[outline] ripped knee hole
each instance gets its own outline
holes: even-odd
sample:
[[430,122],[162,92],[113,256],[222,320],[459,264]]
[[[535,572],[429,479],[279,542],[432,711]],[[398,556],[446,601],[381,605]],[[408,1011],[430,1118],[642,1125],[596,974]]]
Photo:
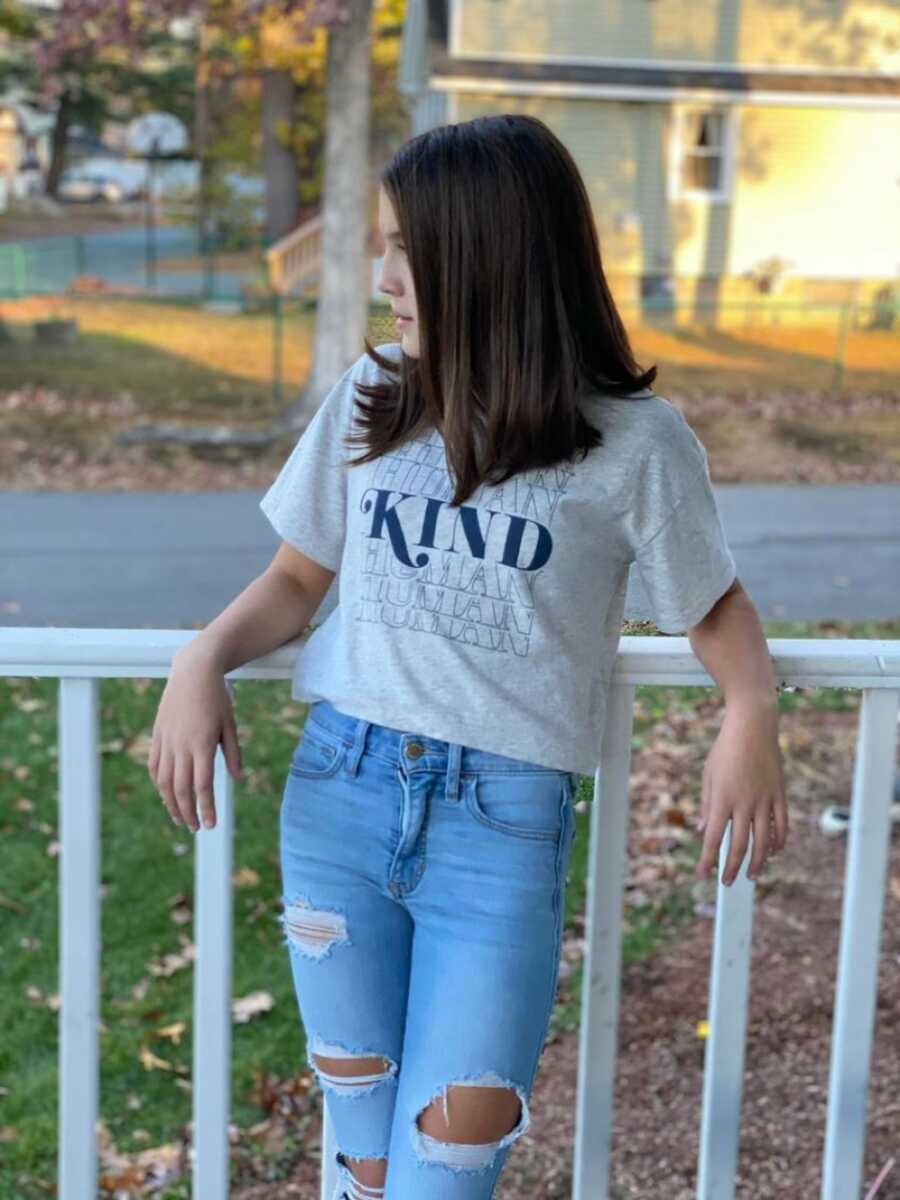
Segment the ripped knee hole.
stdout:
[[345,915],[335,910],[314,908],[310,901],[301,897],[286,904],[280,919],[287,943],[306,955],[316,959],[325,957],[334,945],[340,943],[349,943]]

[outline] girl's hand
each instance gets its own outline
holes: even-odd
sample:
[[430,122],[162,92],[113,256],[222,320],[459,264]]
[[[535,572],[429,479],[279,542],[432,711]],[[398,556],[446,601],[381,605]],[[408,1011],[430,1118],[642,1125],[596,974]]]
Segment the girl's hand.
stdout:
[[176,655],[157,711],[148,758],[149,773],[175,824],[184,822],[195,833],[199,828],[195,793],[205,828],[213,828],[216,819],[212,784],[215,752],[221,742],[229,771],[234,778],[242,778],[241,755],[231,699],[223,673],[208,662],[181,652],[182,657]]
[[697,866],[697,874],[705,878],[716,868],[720,846],[728,821],[732,821],[731,845],[721,881],[728,886],[734,881],[748,846],[752,828],[753,850],[747,874],[754,881],[770,853],[778,853],[783,849],[789,828],[782,757],[778,739],[778,710],[769,706],[727,706],[721,727],[704,765],[699,830],[706,829],[701,857]]

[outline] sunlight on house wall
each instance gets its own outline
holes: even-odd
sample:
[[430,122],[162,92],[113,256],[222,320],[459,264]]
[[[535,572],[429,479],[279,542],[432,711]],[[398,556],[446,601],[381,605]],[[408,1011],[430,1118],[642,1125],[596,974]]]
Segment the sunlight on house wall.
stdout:
[[738,273],[771,254],[791,261],[791,272],[810,276],[891,277],[900,269],[900,113],[757,107],[741,111],[737,175],[732,217],[731,271]]
[[561,138],[572,154],[583,176],[592,204],[604,259],[619,270],[638,271],[642,262],[641,230],[628,224],[627,215],[635,212],[638,206],[639,170],[639,125],[633,104],[523,96],[506,96],[483,93],[463,93],[456,97],[458,120],[464,121],[480,115],[520,112],[535,116],[542,120]]
[[461,52],[504,57],[538,58],[545,55],[614,59],[671,60],[704,63],[735,62],[756,65],[799,65],[823,69],[852,68],[890,71],[900,69],[900,7],[895,0],[845,0],[841,5],[822,0],[707,0],[657,0],[652,4],[628,0],[548,0],[536,4],[531,0],[456,0],[460,7]]
[[715,204],[703,199],[671,199],[667,168],[672,151],[671,107],[663,104],[465,93],[456,98],[458,120],[507,111],[527,112],[545,121],[570,149],[585,179],[595,215],[604,262],[610,270],[627,274],[672,272],[679,275],[739,275],[774,255],[787,261],[791,275],[890,278],[900,269],[900,164],[896,153],[873,153],[873,147],[900,147],[900,113],[743,106],[738,113],[735,173],[730,200]]

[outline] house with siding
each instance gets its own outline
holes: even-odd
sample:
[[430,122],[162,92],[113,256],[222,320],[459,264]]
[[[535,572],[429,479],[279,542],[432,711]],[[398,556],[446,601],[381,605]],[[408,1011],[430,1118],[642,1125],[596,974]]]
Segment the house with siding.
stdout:
[[539,116],[561,137],[577,161],[592,199],[605,267],[619,302],[652,311],[688,307],[719,322],[740,305],[728,302],[799,304],[900,299],[900,7],[895,0],[408,0],[399,85],[408,98],[413,133],[480,115],[516,111]]

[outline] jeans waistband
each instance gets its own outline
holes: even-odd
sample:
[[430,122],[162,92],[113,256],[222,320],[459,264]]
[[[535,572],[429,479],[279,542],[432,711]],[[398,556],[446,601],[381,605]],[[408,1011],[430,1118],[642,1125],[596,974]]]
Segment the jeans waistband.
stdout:
[[[422,771],[441,771],[446,773],[448,800],[454,801],[458,798],[461,775],[483,773],[491,774],[542,773],[575,779],[574,774],[527,760],[510,757],[421,734],[415,731],[398,729],[344,713],[335,708],[329,700],[314,701],[306,720],[314,726],[318,725],[344,741],[349,748],[345,761],[346,768],[351,775],[356,775],[361,757],[368,749],[393,761],[407,773]],[[410,754],[410,747],[417,748]]]

